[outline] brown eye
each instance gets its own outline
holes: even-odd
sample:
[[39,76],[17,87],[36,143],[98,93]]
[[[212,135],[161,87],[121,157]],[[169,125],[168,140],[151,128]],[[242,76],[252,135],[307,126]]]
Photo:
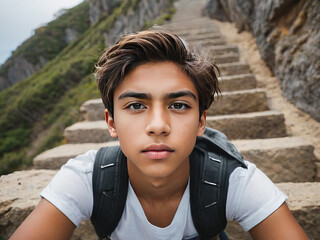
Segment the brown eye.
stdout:
[[145,109],[146,107],[140,103],[134,103],[130,104],[127,108],[129,108],[131,110],[136,110]]
[[191,107],[186,104],[182,103],[174,103],[172,104],[171,104],[169,108],[172,109],[179,110],[183,110],[188,109]]

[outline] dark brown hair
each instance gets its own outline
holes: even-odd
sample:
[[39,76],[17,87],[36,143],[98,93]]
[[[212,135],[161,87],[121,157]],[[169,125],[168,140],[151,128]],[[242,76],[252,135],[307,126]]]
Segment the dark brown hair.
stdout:
[[182,39],[176,35],[162,30],[149,30],[127,35],[121,38],[115,45],[104,51],[96,66],[95,75],[97,79],[99,88],[104,105],[108,110],[111,116],[113,116],[113,98],[114,92],[117,87],[130,71],[136,67],[145,63],[152,62],[170,61],[176,63],[191,79],[197,90],[199,97],[199,105],[200,117],[204,110],[209,108],[214,99],[214,95],[220,93],[217,76],[218,72],[218,68],[214,64],[202,57],[194,50],[190,50]]

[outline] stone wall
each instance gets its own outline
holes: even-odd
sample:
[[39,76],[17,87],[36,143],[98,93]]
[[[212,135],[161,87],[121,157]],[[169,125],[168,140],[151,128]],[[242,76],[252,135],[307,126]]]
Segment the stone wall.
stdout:
[[90,24],[93,25],[97,22],[102,14],[106,13],[111,14],[112,10],[116,7],[120,5],[122,1],[120,0],[93,0],[89,2],[89,16]]
[[161,0],[163,1],[155,0],[140,0],[134,8],[130,10],[125,14],[119,16],[115,22],[113,28],[109,32],[105,34],[105,46],[113,45],[118,38],[124,34],[138,31],[143,29],[144,26],[149,22],[153,21],[164,13],[168,13],[169,9],[172,5],[172,0]]
[[259,49],[262,57],[279,80],[281,88],[285,97],[299,108],[307,113],[320,122],[320,23],[320,1],[308,0],[270,0],[266,1],[250,0],[208,0],[205,11],[210,17],[234,22],[239,31],[246,30],[251,31],[255,37]]

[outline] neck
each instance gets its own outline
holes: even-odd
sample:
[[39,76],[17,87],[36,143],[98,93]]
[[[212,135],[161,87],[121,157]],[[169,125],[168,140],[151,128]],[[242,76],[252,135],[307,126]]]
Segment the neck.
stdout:
[[181,199],[186,187],[188,183],[189,175],[189,160],[187,160],[177,169],[171,174],[165,177],[151,177],[144,174],[132,163],[128,160],[128,171],[130,182],[139,200],[150,202],[161,202],[166,201],[177,198]]

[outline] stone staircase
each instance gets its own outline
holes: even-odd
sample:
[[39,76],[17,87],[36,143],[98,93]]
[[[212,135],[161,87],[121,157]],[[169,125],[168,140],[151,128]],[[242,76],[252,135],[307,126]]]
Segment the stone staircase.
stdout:
[[[263,171],[289,196],[288,203],[289,207],[308,235],[310,239],[317,239],[320,235],[320,182],[315,182],[317,158],[314,154],[314,147],[308,139],[288,134],[284,113],[269,108],[268,92],[264,89],[258,87],[255,75],[251,72],[248,64],[240,60],[239,47],[229,44],[221,34],[219,27],[209,18],[201,17],[200,8],[204,6],[204,0],[186,0],[177,3],[177,11],[173,18],[165,27],[174,31],[196,47],[202,47],[218,66],[221,72],[220,83],[223,97],[212,105],[208,111],[207,126],[214,128],[226,134],[245,158],[256,164]],[[49,180],[67,160],[91,149],[98,149],[103,146],[109,146],[119,144],[109,136],[104,118],[104,108],[101,99],[94,99],[86,102],[79,108],[84,120],[65,129],[64,134],[67,144],[46,151],[37,156],[33,161],[35,169],[31,170],[16,172],[0,178],[0,218],[0,235],[9,236],[36,204],[38,200],[39,193]],[[74,234],[73,239],[96,239],[88,221],[84,221]],[[251,239],[248,233],[244,233],[237,224],[232,223],[228,225],[227,231],[230,239]]]

